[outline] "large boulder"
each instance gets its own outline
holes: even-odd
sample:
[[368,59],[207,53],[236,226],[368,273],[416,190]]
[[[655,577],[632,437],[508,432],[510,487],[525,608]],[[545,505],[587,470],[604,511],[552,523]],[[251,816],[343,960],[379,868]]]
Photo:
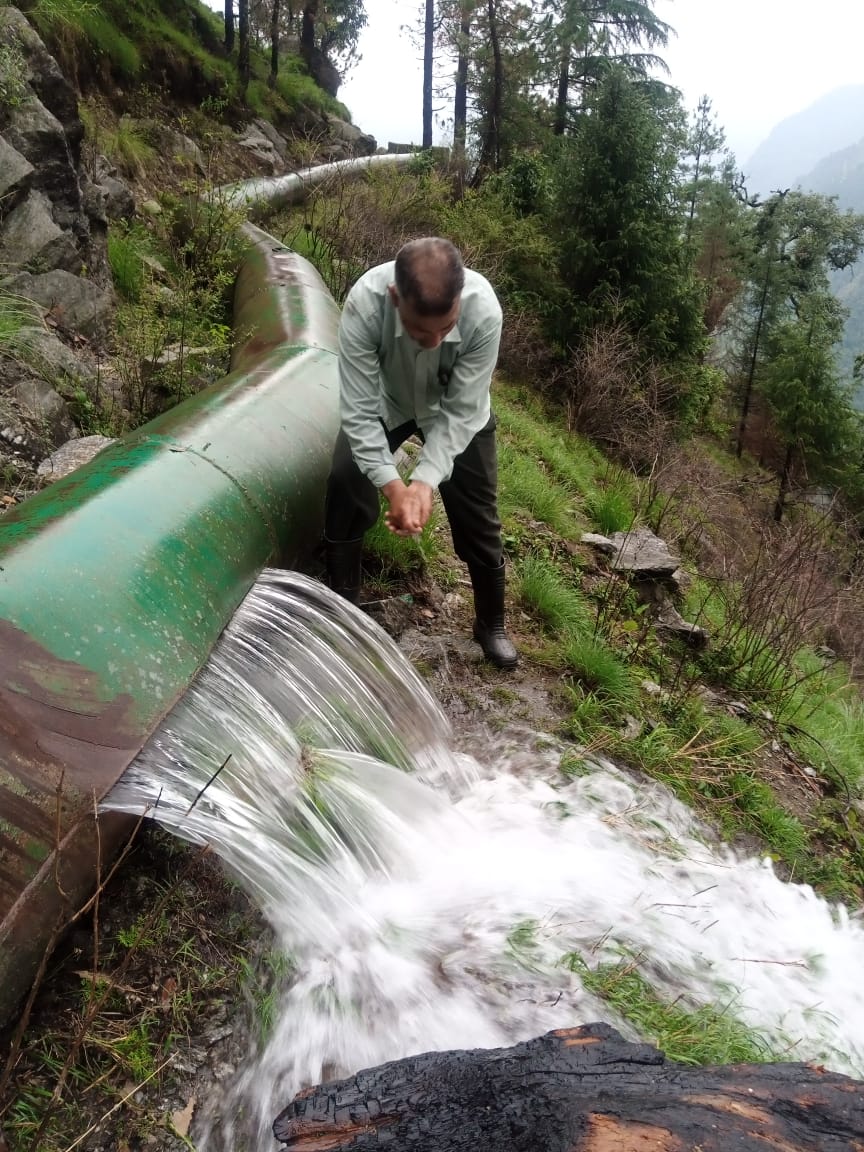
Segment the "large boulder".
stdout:
[[92,460],[99,452],[115,442],[114,438],[98,435],[91,435],[74,439],[68,441],[41,462],[37,469],[37,476],[45,482],[51,482],[63,477]]
[[284,169],[285,147],[279,149],[272,138],[261,130],[262,121],[256,121],[246,127],[237,140],[238,145],[248,151],[253,158],[272,176]]
[[55,222],[51,202],[43,192],[32,190],[27,196],[4,220],[0,232],[0,266],[21,268],[27,271],[40,272],[61,268],[74,274],[82,270],[83,263],[81,253],[72,233],[63,229]]
[[19,270],[42,271],[61,268],[72,273],[86,267],[90,276],[107,286],[110,282],[106,253],[106,230],[97,217],[91,219],[82,189],[80,155],[84,129],[77,112],[77,96],[26,17],[13,7],[0,7],[0,42],[20,65],[19,89],[15,99],[0,107],[0,259],[7,274]]
[[348,155],[357,157],[373,155],[377,149],[377,142],[374,137],[368,134],[349,122],[336,117],[328,117],[329,131],[333,146],[340,148]]
[[30,186],[30,180],[35,170],[32,164],[0,135],[0,200],[5,206],[7,212],[16,205],[22,195]]
[[36,275],[25,272],[3,282],[4,289],[18,294],[40,305],[59,328],[80,333],[90,338],[100,338],[106,334],[113,307],[114,297],[91,280],[76,276],[65,270],[56,269],[49,272]]

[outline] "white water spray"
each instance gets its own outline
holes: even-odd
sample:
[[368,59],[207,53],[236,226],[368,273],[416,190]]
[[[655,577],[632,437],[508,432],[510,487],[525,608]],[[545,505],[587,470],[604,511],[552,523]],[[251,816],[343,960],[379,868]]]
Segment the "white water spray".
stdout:
[[424,1050],[508,1044],[556,1028],[605,1019],[635,1039],[632,1029],[586,991],[563,957],[576,953],[590,966],[626,955],[640,956],[639,970],[661,996],[691,1005],[719,1004],[764,1033],[778,1051],[856,1075],[864,1075],[864,929],[856,916],[826,903],[808,887],[780,882],[767,862],[716,850],[694,817],[661,786],[636,782],[607,762],[589,763],[586,775],[570,781],[558,770],[563,747],[527,731],[495,736],[473,760],[454,751],[447,720],[393,642],[370,619],[303,576],[268,571],[249,594],[201,675],[109,798],[107,806],[139,814],[144,807],[184,839],[211,844],[261,907],[290,963],[272,1033],[220,1097],[206,1101],[195,1139],[199,1149],[272,1148],[271,1121],[302,1086]]

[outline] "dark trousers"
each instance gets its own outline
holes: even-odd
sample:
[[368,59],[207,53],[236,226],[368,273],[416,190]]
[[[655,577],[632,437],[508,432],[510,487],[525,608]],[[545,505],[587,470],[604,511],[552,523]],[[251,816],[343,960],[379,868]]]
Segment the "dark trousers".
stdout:
[[[440,485],[439,490],[449,522],[455,553],[469,566],[498,568],[502,561],[501,526],[497,508],[497,453],[494,415],[486,426],[477,433],[466,448],[455,460],[451,478]],[[325,512],[325,535],[328,540],[338,542],[359,539],[376,523],[380,510],[379,491],[355,464],[345,432],[340,429],[335,448],[327,489]],[[422,435],[421,429],[412,420],[386,433],[391,453],[413,434]]]

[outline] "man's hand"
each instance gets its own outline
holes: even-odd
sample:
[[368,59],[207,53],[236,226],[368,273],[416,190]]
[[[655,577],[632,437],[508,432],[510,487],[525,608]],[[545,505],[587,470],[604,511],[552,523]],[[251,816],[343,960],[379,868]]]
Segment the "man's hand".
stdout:
[[385,514],[385,522],[389,530],[400,536],[415,536],[420,534],[431,514],[433,503],[433,488],[422,482],[412,481],[407,485],[399,479],[387,483],[381,490],[387,500],[389,506]]

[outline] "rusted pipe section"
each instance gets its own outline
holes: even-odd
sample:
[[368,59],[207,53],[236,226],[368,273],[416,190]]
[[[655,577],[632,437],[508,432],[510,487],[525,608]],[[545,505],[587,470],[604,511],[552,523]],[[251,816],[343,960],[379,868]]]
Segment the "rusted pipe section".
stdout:
[[337,307],[313,266],[252,225],[245,226],[250,248],[238,276],[234,326],[251,334],[236,347],[228,377],[112,445],[85,466],[8,512],[0,521],[0,1024],[9,1019],[31,984],[40,959],[61,928],[92,892],[131,825],[127,817],[96,815],[97,806],[192,680],[264,565],[293,565],[318,538],[326,477],[338,423],[336,364]]

